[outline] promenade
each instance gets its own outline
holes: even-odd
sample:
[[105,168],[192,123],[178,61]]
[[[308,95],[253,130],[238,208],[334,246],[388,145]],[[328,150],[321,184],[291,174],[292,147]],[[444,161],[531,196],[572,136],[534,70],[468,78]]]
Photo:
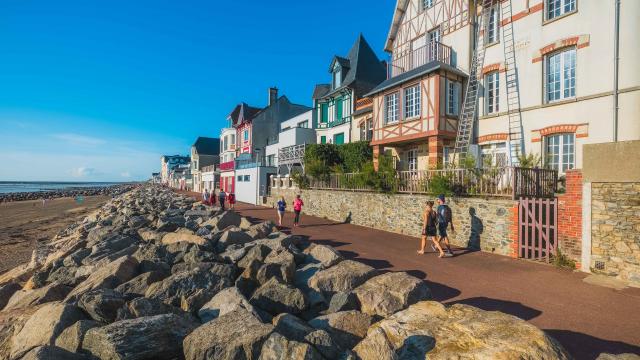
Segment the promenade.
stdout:
[[[632,288],[617,290],[589,284],[582,281],[587,274],[559,269],[555,267],[481,252],[456,251],[457,257],[440,259],[433,252],[422,256],[415,253],[419,244],[416,238],[348,224],[337,223],[320,218],[302,215],[302,227],[292,229],[293,213],[287,213],[282,231],[308,237],[312,242],[334,246],[346,257],[363,262],[381,270],[406,271],[426,281],[430,287],[436,300],[447,304],[462,303],[472,305],[486,310],[497,310],[517,316],[543,329],[560,342],[577,359],[594,359],[602,352],[621,353],[628,352],[640,354],[640,289]],[[236,211],[255,220],[277,220],[275,209],[244,204],[236,204]]]

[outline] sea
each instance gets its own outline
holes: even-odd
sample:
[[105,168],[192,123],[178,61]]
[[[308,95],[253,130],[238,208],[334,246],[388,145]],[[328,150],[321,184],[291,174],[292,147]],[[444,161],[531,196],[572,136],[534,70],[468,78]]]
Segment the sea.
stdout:
[[9,181],[0,181],[0,194],[24,192],[38,192],[71,189],[79,189],[99,187],[104,187],[114,185],[122,184],[124,183],[106,182],[35,182],[15,181],[17,182]]

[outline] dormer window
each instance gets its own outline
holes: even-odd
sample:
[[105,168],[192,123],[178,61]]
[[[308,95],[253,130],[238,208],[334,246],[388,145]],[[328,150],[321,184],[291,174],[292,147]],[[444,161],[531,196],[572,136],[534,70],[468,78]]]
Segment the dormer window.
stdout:
[[435,0],[423,0],[423,9],[428,9],[432,7],[433,7]]
[[342,76],[342,70],[339,64],[335,63],[333,70],[333,80],[332,85],[333,83],[333,89],[335,89],[341,86]]

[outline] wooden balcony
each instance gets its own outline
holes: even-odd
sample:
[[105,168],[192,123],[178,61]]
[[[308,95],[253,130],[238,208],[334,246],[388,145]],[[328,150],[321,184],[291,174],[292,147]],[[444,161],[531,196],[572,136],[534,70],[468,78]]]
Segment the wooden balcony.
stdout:
[[388,70],[387,79],[389,79],[407,72],[434,61],[438,61],[451,66],[451,60],[452,48],[439,42],[431,42],[426,45],[411,51],[398,57],[393,59],[387,70]]

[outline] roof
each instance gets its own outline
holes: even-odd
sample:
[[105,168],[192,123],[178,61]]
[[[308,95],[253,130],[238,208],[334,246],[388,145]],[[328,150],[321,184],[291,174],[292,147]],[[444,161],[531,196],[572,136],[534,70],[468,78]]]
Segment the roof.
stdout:
[[346,68],[344,69],[350,68],[350,60],[346,58],[338,56],[334,56],[334,58],[332,62],[331,61],[331,65],[329,68],[329,72],[333,72],[333,69],[335,62],[338,62],[342,68]]
[[287,97],[283,95],[277,99],[274,103],[264,109],[254,116],[253,122],[256,123],[273,118],[275,119],[277,124],[313,109],[304,105],[291,103]]
[[392,23],[388,34],[384,49],[385,51],[390,52],[392,51],[392,46],[396,36],[399,28],[401,24],[402,19],[407,9],[407,5],[409,4],[409,0],[397,0],[396,6],[394,12]]
[[313,95],[312,98],[315,99],[321,98],[323,97],[331,91],[331,85],[329,84],[317,84],[314,89]]
[[196,152],[200,155],[218,155],[220,150],[220,139],[218,138],[198,137],[196,141],[192,146],[195,147]]
[[469,75],[459,69],[438,61],[432,61],[426,64],[389,79],[381,83],[364,96],[372,96],[378,93],[423,75],[437,70],[442,69],[455,74],[466,77]]
[[[332,95],[346,88],[351,88],[355,90],[358,95],[369,91],[386,79],[386,66],[377,56],[362,34],[360,34],[350,50],[346,58],[335,56],[332,60],[332,66],[337,60],[344,69],[348,69],[345,74],[343,70],[343,78],[341,86],[339,88],[331,90],[329,85],[323,84],[316,85],[314,92],[314,99],[317,99]],[[322,95],[316,94],[319,89],[324,90],[325,86],[329,88],[328,92]],[[348,60],[348,68],[346,65]]]
[[228,118],[232,121],[232,125],[236,126],[253,118],[257,113],[261,111],[261,109],[257,107],[253,107],[243,102],[235,107],[229,115]]

